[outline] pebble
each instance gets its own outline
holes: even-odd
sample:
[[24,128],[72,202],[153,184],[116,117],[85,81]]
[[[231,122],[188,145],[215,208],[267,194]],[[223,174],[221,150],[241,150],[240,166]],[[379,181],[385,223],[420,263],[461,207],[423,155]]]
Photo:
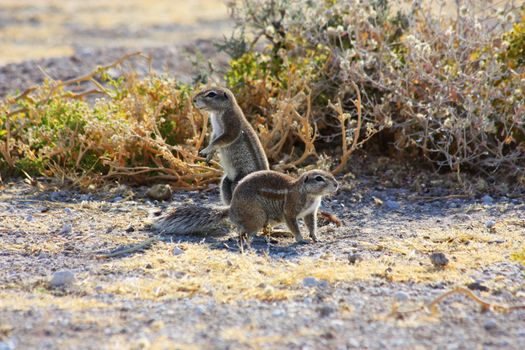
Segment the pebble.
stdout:
[[494,220],[487,220],[485,223],[486,228],[491,229],[493,229],[495,227],[496,223]]
[[483,325],[484,329],[488,331],[492,331],[498,328],[498,326],[497,322],[493,319],[488,319],[484,321]]
[[312,277],[307,277],[303,279],[303,286],[308,287],[314,287],[318,285],[318,282],[316,278]]
[[153,186],[146,192],[146,194],[150,199],[157,200],[167,200],[171,199],[173,193],[171,187],[167,184],[157,184]]
[[135,231],[135,229],[133,225],[131,224],[126,228],[125,232],[130,233]]
[[110,201],[113,202],[119,202],[123,200],[123,197],[121,196],[116,196]]
[[70,216],[72,215],[72,212],[70,208],[65,208],[64,210],[67,215]]
[[398,301],[407,301],[409,298],[408,294],[404,292],[400,291],[399,291],[394,294],[394,298]]
[[199,305],[195,307],[195,311],[198,315],[202,315],[206,314],[206,308],[204,306],[200,305]]
[[31,222],[33,221],[33,217],[30,213],[26,218],[26,221]]
[[489,288],[481,284],[481,283],[477,281],[475,282],[474,282],[467,284],[467,288],[471,290],[484,291],[489,291]]
[[326,317],[335,312],[335,310],[332,306],[326,305],[325,305],[318,307],[317,310],[320,316],[322,317]]
[[272,311],[272,316],[275,317],[279,317],[285,315],[285,311],[281,309],[276,309]]
[[442,268],[449,264],[449,259],[446,257],[444,253],[440,252],[435,252],[430,255],[430,259],[433,265],[437,268]]
[[13,341],[9,340],[3,340],[5,341],[0,341],[0,350],[13,350],[15,349],[15,345]]
[[70,234],[72,231],[72,227],[71,223],[65,223],[61,229],[60,232],[60,234],[65,235]]
[[50,195],[51,202],[52,201],[57,201],[61,200],[62,194],[59,192],[52,192]]
[[355,253],[350,253],[348,256],[348,260],[350,264],[354,264],[362,260],[362,258],[359,254]]
[[180,248],[176,246],[176,247],[173,248],[172,254],[175,256],[176,256],[180,255],[184,253],[184,252],[185,251]]
[[385,207],[386,207],[391,210],[396,210],[400,209],[401,206],[400,205],[397,201],[390,200],[386,200],[384,203]]
[[482,204],[488,205],[493,204],[494,200],[491,196],[487,195],[486,195],[482,197],[481,200],[484,203]]
[[361,347],[360,342],[356,339],[352,338],[348,340],[348,344],[350,347],[359,348]]
[[74,282],[75,278],[75,276],[73,272],[69,270],[60,270],[62,271],[57,271],[53,273],[50,283],[51,287],[55,288],[64,287],[70,285]]

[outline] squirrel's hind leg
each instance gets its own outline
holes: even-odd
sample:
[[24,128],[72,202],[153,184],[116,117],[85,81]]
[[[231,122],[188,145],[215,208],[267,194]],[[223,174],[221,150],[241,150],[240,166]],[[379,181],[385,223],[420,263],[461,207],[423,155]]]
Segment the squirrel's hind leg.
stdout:
[[234,188],[232,180],[230,180],[226,175],[221,179],[220,190],[221,198],[223,202],[225,205],[229,205],[231,201],[233,194],[233,190]]

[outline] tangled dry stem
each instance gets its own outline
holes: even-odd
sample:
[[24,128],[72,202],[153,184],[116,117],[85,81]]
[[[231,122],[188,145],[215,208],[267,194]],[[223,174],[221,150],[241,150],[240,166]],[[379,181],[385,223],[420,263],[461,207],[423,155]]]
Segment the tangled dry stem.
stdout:
[[430,302],[415,308],[405,310],[401,310],[396,303],[393,304],[392,309],[389,315],[396,318],[402,318],[410,314],[421,311],[429,312],[434,315],[437,313],[437,308],[439,304],[449,297],[455,295],[463,295],[481,306],[482,311],[490,311],[504,313],[512,312],[512,311],[525,309],[525,304],[515,305],[510,305],[494,303],[483,299],[478,296],[469,289],[462,287],[457,287],[438,296]]

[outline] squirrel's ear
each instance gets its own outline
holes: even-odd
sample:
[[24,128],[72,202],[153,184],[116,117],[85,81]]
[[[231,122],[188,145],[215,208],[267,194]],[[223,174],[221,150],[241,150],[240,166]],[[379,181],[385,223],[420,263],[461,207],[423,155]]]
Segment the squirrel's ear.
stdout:
[[225,100],[226,99],[228,99],[228,96],[226,92],[223,92]]

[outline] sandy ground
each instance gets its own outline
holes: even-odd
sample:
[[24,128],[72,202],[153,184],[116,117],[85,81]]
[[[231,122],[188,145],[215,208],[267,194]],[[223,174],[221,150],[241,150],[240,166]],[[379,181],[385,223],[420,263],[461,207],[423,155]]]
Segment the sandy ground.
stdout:
[[0,8],[0,64],[15,63],[42,58],[70,56],[79,51],[94,50],[111,47],[121,47],[132,50],[137,48],[167,46],[188,43],[196,39],[219,38],[231,30],[231,24],[228,18],[227,8],[223,1],[199,0],[184,1],[178,0],[114,0],[110,1],[96,0],[85,1],[77,0],[44,0],[40,1],[26,0],[1,0]]
[[[432,179],[421,192],[402,186],[384,187],[385,179],[380,168],[377,174],[342,180],[342,190],[323,202],[324,209],[336,213],[345,224],[339,228],[321,221],[320,242],[297,246],[291,237],[281,234],[268,240],[261,237],[254,239],[252,251],[242,256],[238,250],[234,233],[228,231],[215,235],[168,237],[144,252],[125,257],[97,260],[96,253],[145,239],[153,233],[144,228],[148,217],[169,207],[189,203],[209,204],[218,202],[218,191],[175,193],[170,203],[151,202],[145,195],[147,189],[114,185],[88,192],[69,190],[43,178],[36,187],[19,180],[2,187],[0,198],[0,344],[2,349],[105,348],[169,348],[362,349],[522,349],[525,345],[525,310],[509,312],[482,311],[479,305],[461,295],[452,296],[440,303],[434,314],[428,310],[406,311],[420,308],[438,296],[457,287],[463,287],[494,304],[525,304],[524,268],[510,256],[524,248],[525,238],[525,207],[523,192],[512,196],[454,198]],[[51,281],[56,270],[74,275],[74,282],[52,286]],[[434,267],[429,257],[432,252],[443,252],[450,262],[442,269]]]

